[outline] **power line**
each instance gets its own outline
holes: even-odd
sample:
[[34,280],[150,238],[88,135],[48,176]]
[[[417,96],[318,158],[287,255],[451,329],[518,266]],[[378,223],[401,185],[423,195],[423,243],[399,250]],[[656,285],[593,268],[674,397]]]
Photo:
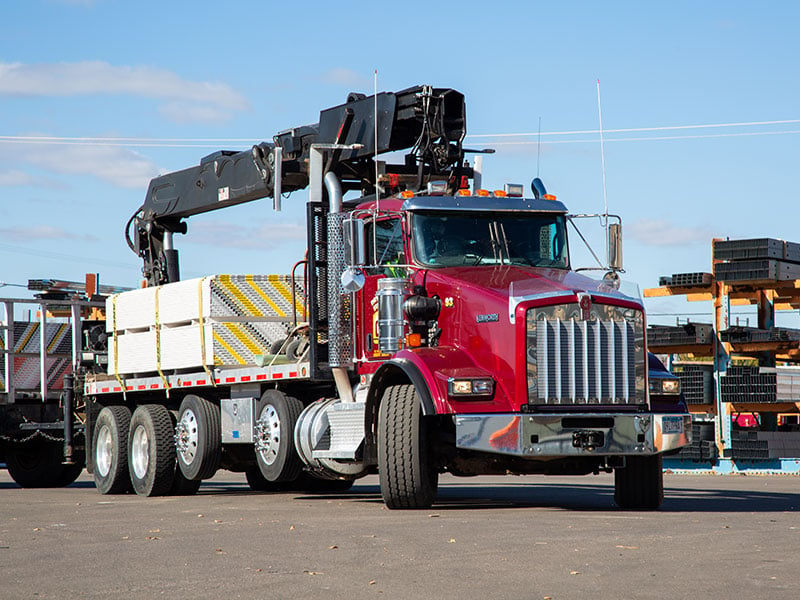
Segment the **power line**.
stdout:
[[94,257],[90,258],[63,253],[54,252],[3,243],[0,243],[0,252],[8,252],[18,254],[22,254],[44,258],[69,261],[71,262],[82,261],[89,262],[105,266],[126,269],[134,269],[138,271],[139,269],[129,263],[118,262]]
[[[689,139],[710,139],[715,138],[738,137],[767,136],[775,135],[798,134],[800,130],[786,130],[781,131],[742,132],[736,133],[675,136],[626,137],[610,138],[604,138],[604,142],[626,142],[649,141],[682,140]],[[543,141],[540,144],[549,145],[556,145],[586,143],[596,143],[597,139],[580,139],[578,140],[565,140]],[[539,143],[535,140],[528,141],[508,142],[487,142],[493,146],[516,146],[531,145]]]
[[[229,138],[172,138],[138,137],[93,137],[0,135],[0,143],[17,144],[72,145],[93,146],[148,147],[181,148],[187,147],[208,148],[216,148],[222,144],[252,145],[253,139]],[[604,129],[603,134],[617,134],[744,127],[784,125],[800,123],[800,118],[780,120],[757,121],[631,128]],[[797,134],[800,130],[771,131],[762,130],[753,132],[742,132],[723,134],[707,134],[676,136],[623,137],[610,138],[606,141],[650,141],[769,135]],[[511,133],[468,134],[466,138],[479,139],[497,139],[548,136],[566,136],[599,134],[601,130],[573,130],[529,133]],[[587,139],[542,141],[546,144],[582,143],[595,143],[597,139]],[[496,145],[524,145],[536,143],[535,139],[529,141],[509,142],[497,141],[492,143]]]
[[[800,123],[800,119],[791,119],[787,120],[779,120],[723,123],[709,124],[699,124],[668,126],[633,128],[609,129],[603,129],[603,134],[614,133],[621,133],[676,130],[716,128],[772,125],[793,124]],[[526,137],[538,136],[539,132],[532,133],[508,133],[486,134],[470,134],[466,137],[480,138],[491,137]],[[601,130],[585,130],[542,132],[541,135],[560,136],[567,135],[590,134],[599,134]]]

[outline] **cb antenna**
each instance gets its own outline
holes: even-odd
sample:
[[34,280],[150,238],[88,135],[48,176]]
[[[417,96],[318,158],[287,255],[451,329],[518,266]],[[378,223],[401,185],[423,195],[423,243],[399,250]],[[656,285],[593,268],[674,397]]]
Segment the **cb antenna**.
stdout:
[[374,71],[374,142],[375,154],[374,158],[375,170],[375,184],[376,206],[377,211],[380,211],[379,204],[380,200],[379,177],[378,154],[378,103],[377,99],[378,91],[378,71],[376,67]]
[[538,124],[537,147],[537,179],[540,175],[540,167],[541,145],[541,123],[542,119],[539,115]]
[[600,145],[601,156],[602,178],[604,209],[604,222],[606,241],[606,248],[608,248],[609,240],[609,228],[607,195],[606,182],[606,173],[604,155],[604,143],[602,117],[600,89],[600,81],[598,77],[596,84],[597,88],[597,98],[599,123]]

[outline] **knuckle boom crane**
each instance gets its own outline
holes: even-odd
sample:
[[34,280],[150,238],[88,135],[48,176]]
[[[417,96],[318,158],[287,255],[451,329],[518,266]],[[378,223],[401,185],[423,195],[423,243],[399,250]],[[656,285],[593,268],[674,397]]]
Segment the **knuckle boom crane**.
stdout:
[[[420,190],[432,179],[447,179],[454,194],[463,176],[470,175],[463,165],[464,151],[462,144],[466,131],[465,97],[455,90],[416,86],[395,93],[385,92],[373,96],[351,93],[344,104],[321,111],[318,123],[294,128],[277,133],[271,142],[263,142],[245,151],[220,150],[203,158],[197,166],[156,177],[151,181],[143,204],[129,220],[125,231],[127,244],[144,261],[143,272],[148,285],[158,285],[179,280],[178,254],[173,245],[173,234],[187,232],[186,219],[194,215],[268,197],[279,206],[281,194],[306,188],[309,184],[309,158],[311,147],[317,145],[349,146],[351,149],[333,149],[328,153],[325,171],[338,175],[344,191],[360,190],[365,197],[379,188],[388,195],[402,183],[405,189]],[[375,161],[378,155],[409,149],[402,164],[380,164],[376,175]]]

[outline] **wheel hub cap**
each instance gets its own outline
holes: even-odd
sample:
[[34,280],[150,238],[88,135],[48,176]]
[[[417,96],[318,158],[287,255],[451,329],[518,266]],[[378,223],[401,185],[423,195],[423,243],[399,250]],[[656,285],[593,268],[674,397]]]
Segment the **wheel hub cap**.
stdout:
[[277,454],[280,447],[281,439],[281,426],[279,417],[275,407],[271,405],[267,405],[263,409],[255,426],[255,433],[256,437],[255,444],[256,451],[264,463],[271,466],[277,459]]
[[147,473],[149,464],[149,440],[147,432],[144,427],[139,426],[134,432],[131,447],[131,459],[136,477],[140,479],[144,479]]
[[175,441],[178,455],[185,464],[191,464],[197,455],[198,443],[198,424],[197,417],[191,409],[187,409],[182,413],[181,417],[176,426]]
[[95,465],[99,475],[106,478],[110,471],[114,453],[113,448],[113,444],[111,432],[108,426],[104,426],[98,431],[95,461]]

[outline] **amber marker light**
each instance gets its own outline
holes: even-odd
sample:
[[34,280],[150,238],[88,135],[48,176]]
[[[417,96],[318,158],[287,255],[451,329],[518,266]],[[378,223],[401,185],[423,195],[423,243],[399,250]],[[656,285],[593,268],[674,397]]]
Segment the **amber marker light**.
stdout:
[[549,200],[554,201],[557,199],[555,195],[551,194],[545,194],[541,197],[545,200]]
[[459,196],[470,196],[471,194],[470,190],[468,189],[459,189],[457,193],[458,193]]
[[507,193],[503,190],[495,190],[493,193],[495,197],[507,197]]
[[482,189],[477,189],[475,195],[477,196],[484,197],[488,197],[490,194],[488,190]]
[[406,343],[408,347],[420,347],[422,344],[421,335],[417,333],[413,333],[406,336]]
[[409,190],[405,190],[400,193],[400,197],[404,199],[414,198],[414,192]]

